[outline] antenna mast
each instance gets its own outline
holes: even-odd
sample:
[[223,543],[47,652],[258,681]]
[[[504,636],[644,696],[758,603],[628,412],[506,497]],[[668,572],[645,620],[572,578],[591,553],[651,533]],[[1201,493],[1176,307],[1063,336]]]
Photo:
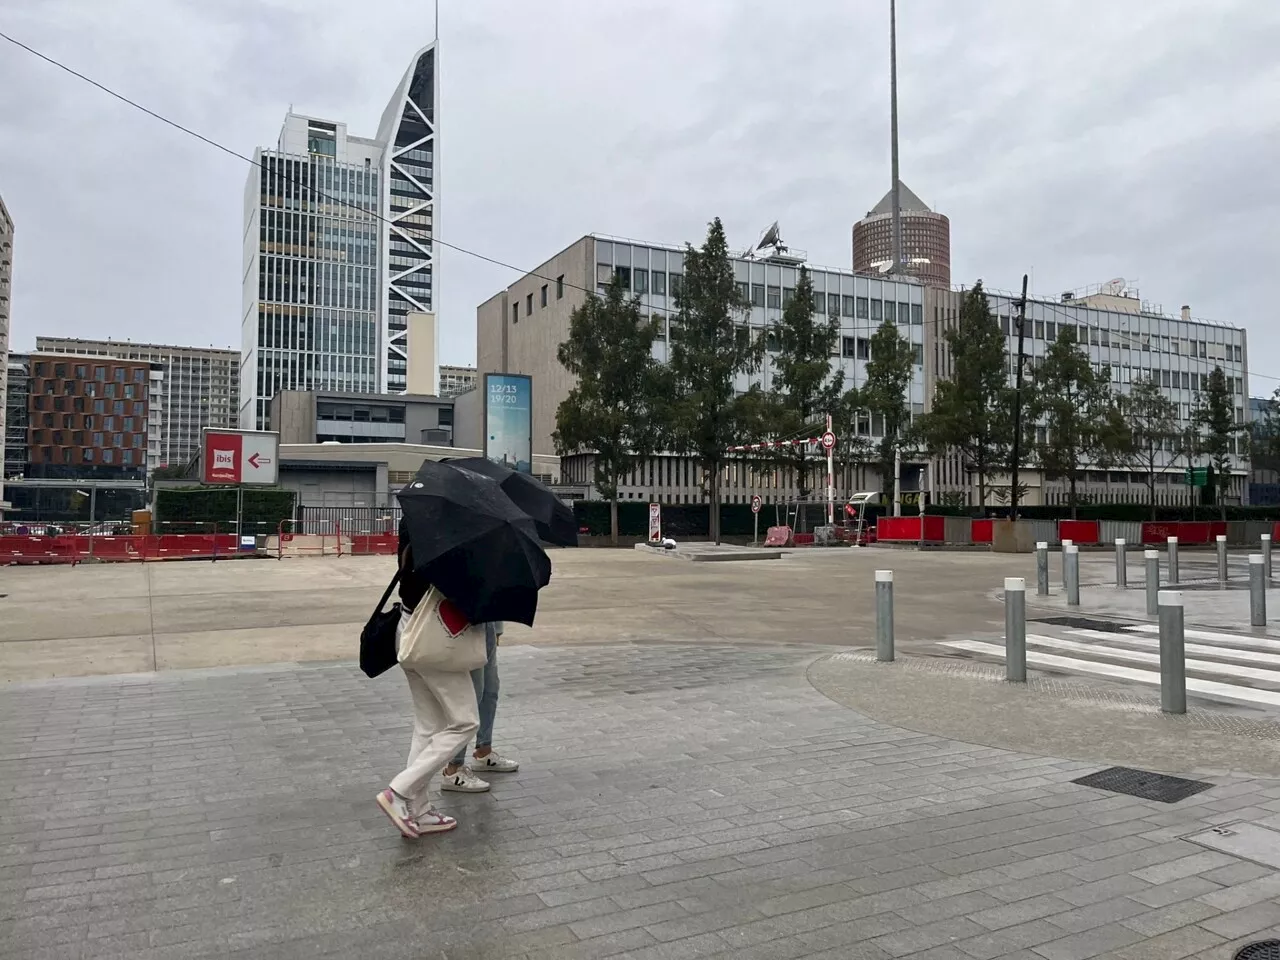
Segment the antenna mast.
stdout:
[[902,271],[902,235],[899,177],[898,121],[896,51],[896,0],[890,0],[891,129],[892,221],[892,264],[889,272],[894,275]]

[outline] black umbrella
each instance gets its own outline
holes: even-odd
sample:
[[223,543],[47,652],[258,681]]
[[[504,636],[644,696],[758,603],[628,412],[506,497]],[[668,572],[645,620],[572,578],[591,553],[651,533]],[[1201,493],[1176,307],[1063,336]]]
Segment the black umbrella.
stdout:
[[577,525],[573,509],[540,481],[528,474],[515,471],[501,464],[486,458],[460,458],[446,461],[449,466],[469,470],[491,478],[498,482],[504,492],[520,509],[534,520],[539,535],[545,542],[562,546],[578,546]]
[[535,523],[512,502],[494,480],[469,471],[453,469],[436,461],[425,461],[410,484],[396,494],[403,510],[403,525],[411,547],[414,572],[433,584],[461,610],[473,624],[504,619],[532,626],[537,606],[538,590],[549,582],[552,564],[538,542]]

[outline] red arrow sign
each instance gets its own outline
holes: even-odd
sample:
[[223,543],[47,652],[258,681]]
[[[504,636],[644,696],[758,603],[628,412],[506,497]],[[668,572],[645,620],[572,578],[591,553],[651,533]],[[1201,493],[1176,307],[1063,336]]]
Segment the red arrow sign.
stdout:
[[267,458],[262,458],[259,454],[255,452],[247,459],[248,464],[258,470],[262,465],[272,462]]

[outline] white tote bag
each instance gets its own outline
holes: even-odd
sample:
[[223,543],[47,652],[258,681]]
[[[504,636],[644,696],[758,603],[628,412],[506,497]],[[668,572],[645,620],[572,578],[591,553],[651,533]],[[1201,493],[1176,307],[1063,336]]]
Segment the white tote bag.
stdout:
[[419,672],[467,672],[484,665],[488,659],[484,626],[471,624],[457,607],[433,587],[402,624],[399,636],[398,660],[402,667]]

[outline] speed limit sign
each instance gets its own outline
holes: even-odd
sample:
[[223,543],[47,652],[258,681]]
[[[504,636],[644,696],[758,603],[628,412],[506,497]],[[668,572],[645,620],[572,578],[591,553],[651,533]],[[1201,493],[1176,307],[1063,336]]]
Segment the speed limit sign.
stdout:
[[836,443],[836,439],[835,434],[829,430],[822,434],[820,441],[821,445],[825,450],[829,450],[833,449]]
[[755,494],[751,499],[751,510],[753,514],[757,514],[761,511],[762,502],[761,497]]

